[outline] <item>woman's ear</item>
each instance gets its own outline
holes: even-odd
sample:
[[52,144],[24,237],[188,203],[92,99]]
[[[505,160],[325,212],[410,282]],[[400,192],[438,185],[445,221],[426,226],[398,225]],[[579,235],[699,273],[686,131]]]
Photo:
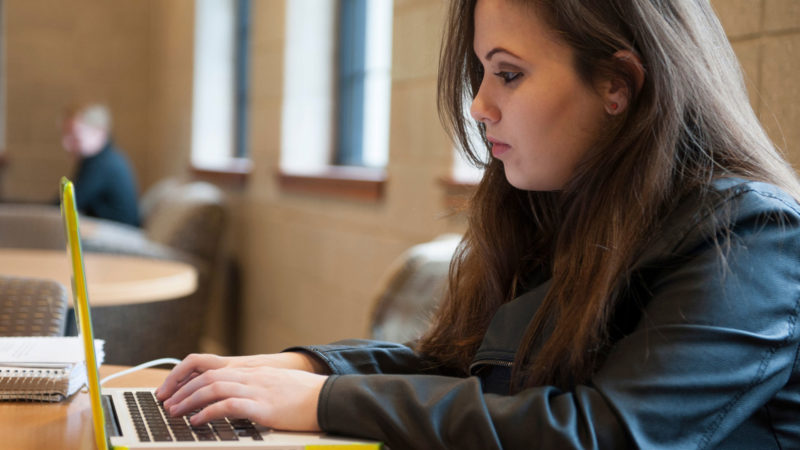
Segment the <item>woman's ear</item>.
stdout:
[[633,81],[635,92],[631,92],[631,87],[625,79],[618,77],[614,77],[606,81],[601,88],[601,94],[602,94],[606,112],[611,115],[617,115],[627,110],[631,99],[634,95],[640,91],[644,82],[645,72],[640,59],[634,52],[627,50],[620,50],[613,54],[614,63],[621,65],[623,70],[629,74],[629,79]]

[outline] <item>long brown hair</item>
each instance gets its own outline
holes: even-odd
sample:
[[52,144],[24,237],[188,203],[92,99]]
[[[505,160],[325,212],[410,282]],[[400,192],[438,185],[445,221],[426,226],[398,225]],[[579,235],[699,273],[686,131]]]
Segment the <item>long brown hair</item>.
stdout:
[[[450,268],[449,289],[430,330],[421,340],[418,349],[445,364],[466,371],[496,310],[531,284],[551,277],[549,292],[529,325],[516,356],[512,381],[513,390],[541,384],[552,384],[567,388],[588,379],[600,361],[599,350],[609,345],[608,326],[619,293],[626,285],[631,265],[674,202],[689,191],[704,192],[715,177],[736,176],[775,183],[800,200],[800,184],[761,127],[749,103],[739,65],[718,20],[707,1],[633,0],[512,0],[532,8],[558,36],[573,49],[575,69],[588,86],[605,77],[625,81],[631,97],[627,111],[613,124],[607,137],[589,152],[561,192],[525,192],[512,187],[505,178],[502,163],[494,159],[484,164],[488,149],[483,128],[463,115],[481,83],[481,64],[472,50],[475,0],[454,0],[451,5],[439,64],[438,97],[440,117],[467,157],[486,169],[469,206],[468,229]],[[638,90],[631,70],[612,56],[621,49],[637,54],[645,70],[644,84]],[[477,126],[485,145],[474,149],[467,135]]]

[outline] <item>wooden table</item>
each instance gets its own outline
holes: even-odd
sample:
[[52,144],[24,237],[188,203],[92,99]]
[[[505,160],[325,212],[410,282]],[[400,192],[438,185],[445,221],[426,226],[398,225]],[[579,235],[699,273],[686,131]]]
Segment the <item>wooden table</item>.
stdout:
[[[186,263],[132,256],[97,253],[84,253],[84,262],[90,302],[94,306],[108,306],[168,300],[185,296],[194,292],[197,287],[197,273],[193,266]],[[71,285],[71,269],[66,251],[0,248],[0,274],[12,276],[44,278],[56,280],[69,289]]]
[[[25,450],[30,449],[96,449],[92,425],[92,418],[88,392],[78,392],[66,401],[57,403],[19,402],[0,402],[0,448]],[[157,387],[170,371],[165,369],[146,369],[109,381],[103,387]],[[104,366],[100,370],[101,378],[125,368],[124,366]]]

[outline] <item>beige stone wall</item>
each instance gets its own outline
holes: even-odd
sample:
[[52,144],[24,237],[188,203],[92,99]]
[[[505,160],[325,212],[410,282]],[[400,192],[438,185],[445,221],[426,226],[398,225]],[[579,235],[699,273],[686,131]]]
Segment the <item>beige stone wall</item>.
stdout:
[[135,150],[141,165],[140,183],[143,189],[168,176],[186,176],[189,168],[191,148],[191,116],[193,85],[194,20],[194,0],[149,0],[150,10],[148,40],[148,61],[147,70],[148,90],[146,94],[147,125],[142,129],[147,138],[147,146]]
[[42,0],[5,1],[5,26],[7,114],[6,155],[9,163],[2,177],[2,196],[6,199],[40,201],[56,197],[59,176],[72,174],[72,163],[60,146],[60,115],[64,107],[74,101],[101,101],[108,104],[114,117],[114,139],[130,158],[142,188],[150,185],[162,176],[185,171],[189,155],[193,36],[193,0],[137,1],[76,0],[67,2]]
[[752,105],[770,136],[777,146],[783,150],[787,158],[796,169],[800,169],[800,75],[800,0],[713,0],[712,4],[721,20],[744,71]]
[[72,173],[71,162],[60,146],[60,115],[65,105],[78,99],[96,99],[109,103],[115,119],[115,138],[121,146],[131,150],[132,164],[141,171],[145,161],[135,152],[147,145],[146,136],[140,131],[147,129],[146,102],[148,97],[147,72],[149,64],[147,48],[149,6],[147,2],[107,2],[95,0],[60,1],[5,1],[5,26],[7,101],[7,156],[9,163],[3,177],[3,194],[5,198],[36,200],[55,198],[59,176]]

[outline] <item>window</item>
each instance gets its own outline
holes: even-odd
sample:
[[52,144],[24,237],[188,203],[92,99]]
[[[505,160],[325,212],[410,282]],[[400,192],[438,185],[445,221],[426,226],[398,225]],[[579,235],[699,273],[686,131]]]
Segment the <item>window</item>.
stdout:
[[392,6],[391,1],[341,0],[339,11],[338,68],[338,98],[336,164],[357,166],[382,167],[386,165],[388,154],[388,136],[390,93]]
[[384,168],[388,159],[392,17],[393,1],[341,0],[334,2],[321,2],[314,0],[294,0],[287,3],[287,40],[285,53],[284,94],[281,167],[287,173],[304,173],[324,171],[331,165]]
[[[483,169],[475,166],[472,162],[466,160],[462,154],[458,149],[454,149],[453,169],[452,176],[454,182],[465,184],[477,184],[483,175]],[[476,141],[476,144],[484,145],[481,143]]]
[[199,168],[222,168],[230,166],[233,160],[247,157],[248,54],[250,30],[250,0],[196,0],[194,73],[192,131],[192,164]]
[[[483,176],[483,169],[465,158],[459,148],[460,144],[456,143],[452,150],[453,157],[450,176],[442,180],[442,184],[445,194],[445,206],[457,211],[462,211],[466,203]],[[489,158],[485,150],[485,145],[469,113],[470,102],[466,102],[464,114],[467,121],[468,138],[473,149],[478,155],[484,155]]]
[[237,0],[236,17],[236,34],[235,43],[236,49],[235,64],[235,114],[234,118],[235,126],[235,157],[244,158],[248,156],[247,141],[248,127],[247,114],[248,108],[249,88],[249,56],[251,0]]
[[[483,169],[475,166],[472,162],[466,159],[461,151],[457,147],[453,149],[452,181],[461,184],[477,184],[483,175]],[[470,102],[466,102],[465,107],[464,114],[467,119],[468,130],[470,143],[473,149],[480,155],[482,151],[485,153],[485,145],[470,114],[469,108]]]
[[334,163],[338,165],[362,165],[364,117],[364,88],[366,73],[365,56],[366,46],[366,0],[340,0],[338,27],[338,70],[337,89],[338,99],[336,120],[337,120],[336,130],[337,134]]

